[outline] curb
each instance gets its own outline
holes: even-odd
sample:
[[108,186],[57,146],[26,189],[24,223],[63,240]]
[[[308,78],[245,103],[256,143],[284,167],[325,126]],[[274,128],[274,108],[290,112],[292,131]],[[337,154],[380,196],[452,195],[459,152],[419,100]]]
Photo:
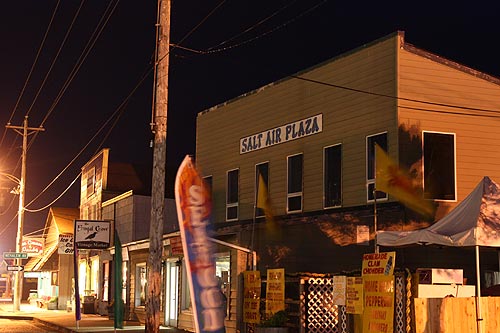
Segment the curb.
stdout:
[[58,325],[51,322],[46,321],[38,318],[36,317],[32,317],[33,322],[41,324],[51,329],[56,330],[59,332],[64,333],[75,333],[75,331],[71,329],[64,327]]

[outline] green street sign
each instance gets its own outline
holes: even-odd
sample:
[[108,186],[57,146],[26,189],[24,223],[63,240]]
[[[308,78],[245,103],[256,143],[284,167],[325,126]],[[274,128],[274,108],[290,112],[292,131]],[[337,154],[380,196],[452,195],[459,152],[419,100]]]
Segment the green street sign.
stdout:
[[4,252],[3,254],[3,258],[6,259],[26,259],[28,258],[28,254],[26,253],[8,252]]

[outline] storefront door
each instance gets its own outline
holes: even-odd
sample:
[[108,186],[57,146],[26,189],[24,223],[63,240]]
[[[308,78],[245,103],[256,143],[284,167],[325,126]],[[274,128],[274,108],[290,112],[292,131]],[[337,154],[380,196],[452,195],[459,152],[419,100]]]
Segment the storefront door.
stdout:
[[177,327],[178,311],[178,298],[179,292],[178,288],[179,274],[179,265],[175,262],[166,262],[165,287],[166,293],[165,324],[168,326]]

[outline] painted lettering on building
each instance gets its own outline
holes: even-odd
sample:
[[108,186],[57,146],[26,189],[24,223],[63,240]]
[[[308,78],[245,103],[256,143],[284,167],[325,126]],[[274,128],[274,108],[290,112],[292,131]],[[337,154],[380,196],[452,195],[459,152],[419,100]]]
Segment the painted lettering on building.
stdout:
[[322,132],[322,114],[317,115],[290,123],[274,128],[258,133],[247,136],[240,139],[240,154],[243,154],[290,141],[316,134]]

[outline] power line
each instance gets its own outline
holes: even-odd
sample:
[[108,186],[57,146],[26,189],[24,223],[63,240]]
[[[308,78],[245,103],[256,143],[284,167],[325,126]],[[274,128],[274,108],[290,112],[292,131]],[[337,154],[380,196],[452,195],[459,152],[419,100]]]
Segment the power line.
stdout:
[[[26,79],[22,89],[15,104],[8,121],[8,124],[10,124],[13,118],[15,111],[16,111],[22,97],[36,65],[39,57],[42,50],[51,27],[61,0],[58,0],[53,12],[47,28],[34,60],[28,75]],[[4,140],[7,131],[5,129],[1,140],[0,141],[0,147]]]
[[[309,82],[326,86],[345,90],[370,95],[387,98],[404,101],[419,103],[428,105],[459,109],[467,110],[472,111],[477,111],[495,113],[499,113],[500,115],[500,110],[494,110],[481,108],[477,108],[450,104],[433,102],[407,98],[396,96],[378,93],[371,92],[363,90],[339,85],[325,82],[307,78],[300,76],[294,75],[290,75],[289,77]],[[403,105],[399,107],[404,107]],[[405,108],[410,108],[409,106]],[[427,111],[432,111],[431,109]]]
[[328,1],[329,0],[323,0],[318,3],[310,7],[309,8],[293,18],[279,25],[274,27],[269,30],[264,32],[259,35],[229,46],[217,48],[217,46],[226,44],[228,42],[249,31],[253,30],[253,29],[269,19],[288,6],[283,7],[276,12],[265,19],[257,23],[253,26],[238,34],[222,42],[217,45],[204,50],[199,50],[192,48],[190,48],[179,45],[182,41],[177,44],[172,44],[174,48],[177,48],[195,53],[204,55],[222,52],[231,49],[242,46],[249,43],[259,39],[263,37],[273,33],[285,27],[294,22],[313,11]]
[[82,0],[65,35],[53,60],[43,80],[41,85],[38,90],[34,98],[32,103],[28,109],[27,113],[26,111],[26,116],[28,116],[32,109],[48,78],[62,50],[72,29],[81,10],[85,1],[86,0]]

